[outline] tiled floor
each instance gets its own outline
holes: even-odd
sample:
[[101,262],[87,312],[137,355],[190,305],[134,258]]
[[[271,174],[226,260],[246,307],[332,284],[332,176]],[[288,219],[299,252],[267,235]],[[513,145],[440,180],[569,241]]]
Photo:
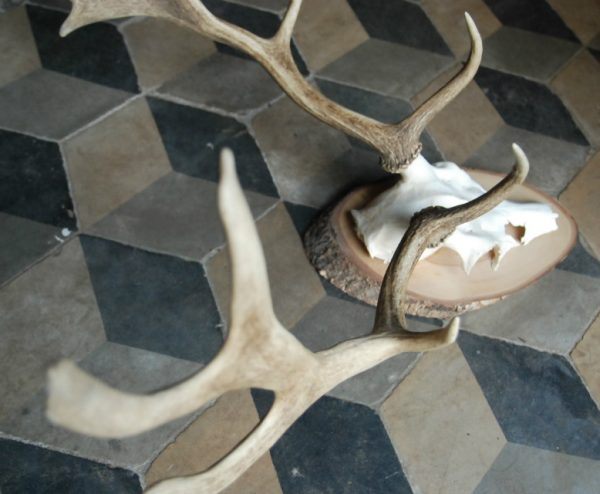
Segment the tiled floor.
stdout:
[[[136,18],[88,26],[61,40],[57,34],[69,3],[63,0],[33,1],[0,15],[0,375],[0,490],[3,494],[130,493],[165,478],[204,470],[248,433],[269,408],[270,394],[257,389],[227,394],[209,409],[128,440],[95,440],[53,427],[43,417],[45,368],[65,355],[118,388],[147,393],[187,377],[208,363],[224,342],[229,294],[229,266],[216,209],[217,153],[223,145],[236,150],[240,176],[265,248],[278,317],[309,349],[318,350],[369,331],[375,310],[348,297],[320,278],[304,257],[301,236],[316,213],[354,185],[382,177],[375,152],[310,117],[291,102],[256,63],[234,51],[163,21]],[[580,223],[580,243],[560,266],[531,287],[494,306],[466,315],[458,343],[438,353],[402,355],[341,385],[316,403],[255,466],[225,492],[232,493],[594,494],[600,492],[600,221],[600,3],[596,0],[306,0],[295,33],[295,54],[304,73],[328,96],[360,112],[388,121],[398,120],[448,79],[469,50],[462,12],[472,13],[485,39],[483,65],[474,82],[428,127],[424,153],[430,160],[451,159],[470,166],[506,172],[513,160],[509,143],[520,142],[533,163],[529,182],[558,197]],[[209,0],[208,5],[221,16],[264,35],[274,32],[287,0]],[[425,330],[428,322],[411,321]]]

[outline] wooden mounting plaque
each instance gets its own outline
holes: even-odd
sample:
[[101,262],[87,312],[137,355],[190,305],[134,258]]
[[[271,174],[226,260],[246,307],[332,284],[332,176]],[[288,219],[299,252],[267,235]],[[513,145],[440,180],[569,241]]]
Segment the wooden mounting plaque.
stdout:
[[[464,272],[460,258],[454,251],[443,247],[431,256],[417,264],[408,286],[409,303],[407,309],[409,314],[438,318],[446,318],[492,304],[529,285],[551,270],[566,257],[575,244],[577,236],[577,227],[572,217],[555,199],[538,190],[526,185],[521,185],[514,190],[508,199],[519,202],[542,202],[548,204],[558,215],[558,230],[532,240],[529,244],[511,250],[506,254],[497,270],[492,269],[490,255],[483,256],[476,264],[469,275]],[[374,198],[392,185],[393,180],[360,187],[349,193],[333,208],[322,214],[305,235],[305,246],[309,258],[320,274],[346,293],[372,305],[376,305],[380,286],[387,265],[381,261],[370,257],[356,233],[350,210],[363,208]],[[502,179],[504,175],[480,170],[465,170],[487,190]]]

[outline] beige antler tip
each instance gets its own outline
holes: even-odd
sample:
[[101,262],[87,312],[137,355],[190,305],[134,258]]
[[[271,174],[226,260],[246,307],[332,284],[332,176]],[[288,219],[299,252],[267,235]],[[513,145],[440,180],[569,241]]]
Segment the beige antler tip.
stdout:
[[458,336],[459,331],[460,327],[460,317],[454,317],[449,323],[447,332],[447,336],[446,340],[448,344],[455,342]]
[[525,153],[519,145],[515,143],[512,144],[513,153],[515,154],[516,160],[515,168],[517,171],[520,179],[520,183],[524,181],[529,171],[529,161]]
[[473,50],[477,53],[482,52],[482,41],[481,36],[475,22],[469,13],[465,12],[464,14],[467,25],[468,30],[472,41]]

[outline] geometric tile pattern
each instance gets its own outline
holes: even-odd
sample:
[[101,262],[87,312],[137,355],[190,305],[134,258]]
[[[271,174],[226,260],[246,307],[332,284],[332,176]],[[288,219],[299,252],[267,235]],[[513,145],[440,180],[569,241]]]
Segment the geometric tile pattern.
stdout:
[[[317,121],[293,104],[257,63],[244,55],[166,21],[136,18],[91,25],[60,39],[58,29],[69,7],[63,0],[37,0],[0,14],[0,375],[0,491],[10,493],[136,492],[162,479],[206,469],[248,434],[270,407],[271,395],[263,390],[229,392],[213,406],[149,432],[121,440],[92,439],[50,425],[44,417],[46,368],[61,357],[71,357],[93,374],[122,389],[148,394],[196,373],[217,353],[227,332],[230,279],[229,262],[216,206],[218,150],[225,145],[235,149],[241,181],[263,242],[277,317],[309,348],[319,350],[370,331],[375,311],[322,280],[304,256],[301,237],[317,214],[352,187],[384,176],[375,153],[362,143]],[[600,131],[600,9],[594,0],[328,0],[305,0],[291,46],[300,72],[330,98],[354,110],[387,122],[399,121],[453,76],[470,49],[462,12],[470,11],[484,36],[484,63],[474,82],[430,124],[424,136],[424,155],[433,162],[448,159],[469,166],[505,172],[512,164],[511,142],[521,144],[532,162],[528,182],[559,198],[581,226],[578,245],[556,270],[505,301],[465,316],[458,344],[437,353],[400,355],[336,387],[312,406],[296,423],[227,493],[452,493],[596,493],[600,468],[598,346],[600,299],[600,232],[597,221]],[[273,34],[286,7],[287,0],[207,0],[206,5],[219,16],[262,35]],[[411,317],[411,328],[429,330],[433,322]]]

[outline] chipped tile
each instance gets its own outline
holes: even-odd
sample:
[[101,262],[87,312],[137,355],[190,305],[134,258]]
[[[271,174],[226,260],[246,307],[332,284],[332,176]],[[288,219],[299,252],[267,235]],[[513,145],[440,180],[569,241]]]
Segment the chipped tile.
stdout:
[[94,237],[82,236],[81,241],[94,290],[108,340],[126,345],[205,364],[211,360],[221,347],[222,339],[219,329],[220,318],[201,264],[149,252]]
[[600,85],[600,64],[587,50],[581,50],[569,63],[551,82],[552,87],[565,104],[571,111],[575,119],[592,144],[596,147],[600,146],[600,93],[598,89]]
[[[210,252],[224,243],[225,239],[217,209],[217,184],[176,173],[170,173],[156,182],[88,229],[87,233],[142,248],[148,248],[154,251],[200,261]],[[275,203],[275,199],[246,190],[246,198],[255,217],[260,215]]]
[[456,56],[461,56],[469,51],[471,44],[464,18],[464,13],[468,12],[473,18],[483,39],[485,39],[501,27],[501,24],[482,0],[456,0],[449,2],[445,0],[421,0],[422,7],[429,16],[440,33]]
[[0,212],[0,248],[0,285],[19,273],[60,243],[55,236],[62,238],[57,228],[37,222]]
[[324,4],[318,0],[307,0],[303,4],[294,33],[294,38],[303,54],[309,67],[314,71],[319,70],[348,52],[368,39],[368,35],[345,0],[330,0]]
[[135,66],[139,84],[144,89],[156,87],[171,79],[200,61],[206,58],[216,51],[216,47],[212,41],[188,29],[179,26],[168,20],[149,18],[145,18],[124,26],[123,31],[132,60]]
[[507,74],[481,66],[475,78],[477,83],[505,121],[509,125],[563,140],[576,144],[586,146],[588,142],[575,123],[560,99],[545,86],[539,83],[516,76]]
[[144,98],[135,100],[100,122],[70,138],[64,143],[63,148],[81,227],[85,228],[93,224],[118,207],[162,176],[170,172],[171,167],[153,118]]
[[599,316],[588,329],[571,354],[571,357],[597,403],[600,403],[600,318]]
[[318,73],[323,77],[338,82],[385,94],[407,99],[420,90],[432,79],[452,64],[452,58],[385,41],[374,39],[370,39],[323,69]]
[[[503,120],[476,84],[472,82],[434,118],[428,126],[429,131],[444,154],[445,158],[456,163],[462,163],[491,138],[503,125]],[[438,83],[430,87],[412,100],[416,105],[420,104],[438,90],[438,84],[445,84],[449,79],[445,73]]]
[[[514,443],[600,460],[600,412],[572,366],[566,358],[558,355],[542,352],[530,348],[476,335],[463,331],[459,337],[459,344],[508,441]],[[547,326],[550,331],[557,324]]]
[[[287,494],[359,492],[375,492],[379,494],[413,494],[409,484],[379,417],[374,411],[366,407],[324,396],[314,404],[297,420],[271,449],[271,454],[283,491]],[[253,395],[260,415],[264,417],[269,407],[264,393],[254,390]]]
[[560,196],[560,201],[574,217],[581,232],[597,257],[600,258],[600,225],[598,221],[597,213],[600,209],[600,198],[598,192],[600,189],[600,153],[596,153]]
[[[258,424],[258,416],[249,390],[229,392],[218,399],[217,403],[206,411],[183,431],[172,444],[165,448],[153,462],[145,476],[146,485],[151,485],[168,478],[192,475],[207,469],[234,448]],[[235,482],[221,493],[226,494],[237,494],[258,493],[281,494],[281,489],[269,454],[265,453],[260,459]]]
[[[325,294],[315,270],[306,258],[302,244],[290,219],[283,205],[281,203],[257,222],[257,228],[264,249],[275,313],[283,325],[288,328],[293,327],[311,307],[315,305]],[[223,318],[228,318],[230,297],[230,268],[227,250],[223,249],[207,262],[206,268],[209,280]]]
[[54,493],[69,494],[75,494],[85,492],[93,492],[99,494],[142,494],[142,489],[138,477],[132,472],[121,469],[112,468],[106,465],[95,463],[91,461],[33,445],[20,443],[12,440],[0,439],[0,464],[11,466],[0,470],[0,485],[7,494],[23,494],[33,492],[48,494]]
[[543,82],[547,81],[579,50],[580,46],[574,42],[504,26],[484,41],[482,65],[488,67]]
[[473,491],[507,441],[457,345],[441,350],[424,354],[414,369],[386,401],[381,410],[383,421],[410,479],[420,492],[430,493],[439,492],[462,494]]
[[462,319],[464,327],[476,333],[506,339],[556,353],[567,354],[572,350],[594,318],[600,305],[600,284],[597,279],[582,275],[561,270],[554,270],[530,286],[510,296],[501,302],[466,314]]
[[222,53],[216,53],[189,69],[179,76],[159,88],[158,93],[169,95],[207,107],[223,110],[234,113],[243,113],[258,108],[280,95],[282,91],[263,68],[257,63]]
[[37,50],[31,31],[25,8],[16,8],[0,16],[0,45],[2,48],[0,51],[0,88],[5,85],[24,76],[41,67],[39,56]]
[[0,130],[0,211],[59,228],[76,229],[76,223],[69,188],[58,145],[20,134]]
[[0,127],[49,139],[61,139],[120,105],[130,97],[128,93],[105,87],[47,70],[38,70],[0,89],[0,106],[4,109],[0,114]]
[[34,266],[11,283],[0,289],[0,337],[0,373],[11,378],[0,380],[0,389],[3,399],[0,415],[0,429],[10,433],[4,426],[8,420],[18,416],[32,395],[44,386],[46,368],[63,356],[80,360],[105,341],[104,329],[91,284],[79,240],[75,238],[65,244],[60,251]]
[[507,444],[473,494],[496,494],[500,492],[504,494],[543,494],[586,493],[591,486],[600,485],[600,463],[589,459],[513,444]]
[[569,28],[573,30],[579,39],[585,44],[589,43],[600,31],[600,5],[597,1],[583,0],[547,0],[550,5],[560,16],[565,22]]
[[464,165],[475,168],[480,168],[503,173],[508,173],[514,164],[515,158],[511,147],[512,143],[517,143],[522,147],[530,161],[530,169],[526,182],[552,195],[558,195],[585,164],[589,148],[532,132],[506,126],[504,126],[468,159]]
[[[144,470],[148,463],[170,442],[174,439],[190,420],[189,416],[181,418],[147,432],[127,438],[115,439],[95,438],[69,431],[51,424],[45,416],[46,402],[46,393],[42,391],[33,396],[24,408],[20,416],[15,418],[9,426],[12,433],[29,441],[35,441],[51,448],[78,455],[114,466],[127,468],[138,472]],[[83,369],[115,388],[134,393],[148,393],[160,390],[179,382],[191,375],[199,369],[198,364],[139,349],[107,342],[79,362]]]
[[264,154],[272,176],[283,199],[294,203],[318,208],[322,208],[351,186],[381,178],[383,174],[376,154],[366,151],[353,149],[347,137],[340,132],[313,118],[288,99],[282,99],[252,120],[254,134]]

